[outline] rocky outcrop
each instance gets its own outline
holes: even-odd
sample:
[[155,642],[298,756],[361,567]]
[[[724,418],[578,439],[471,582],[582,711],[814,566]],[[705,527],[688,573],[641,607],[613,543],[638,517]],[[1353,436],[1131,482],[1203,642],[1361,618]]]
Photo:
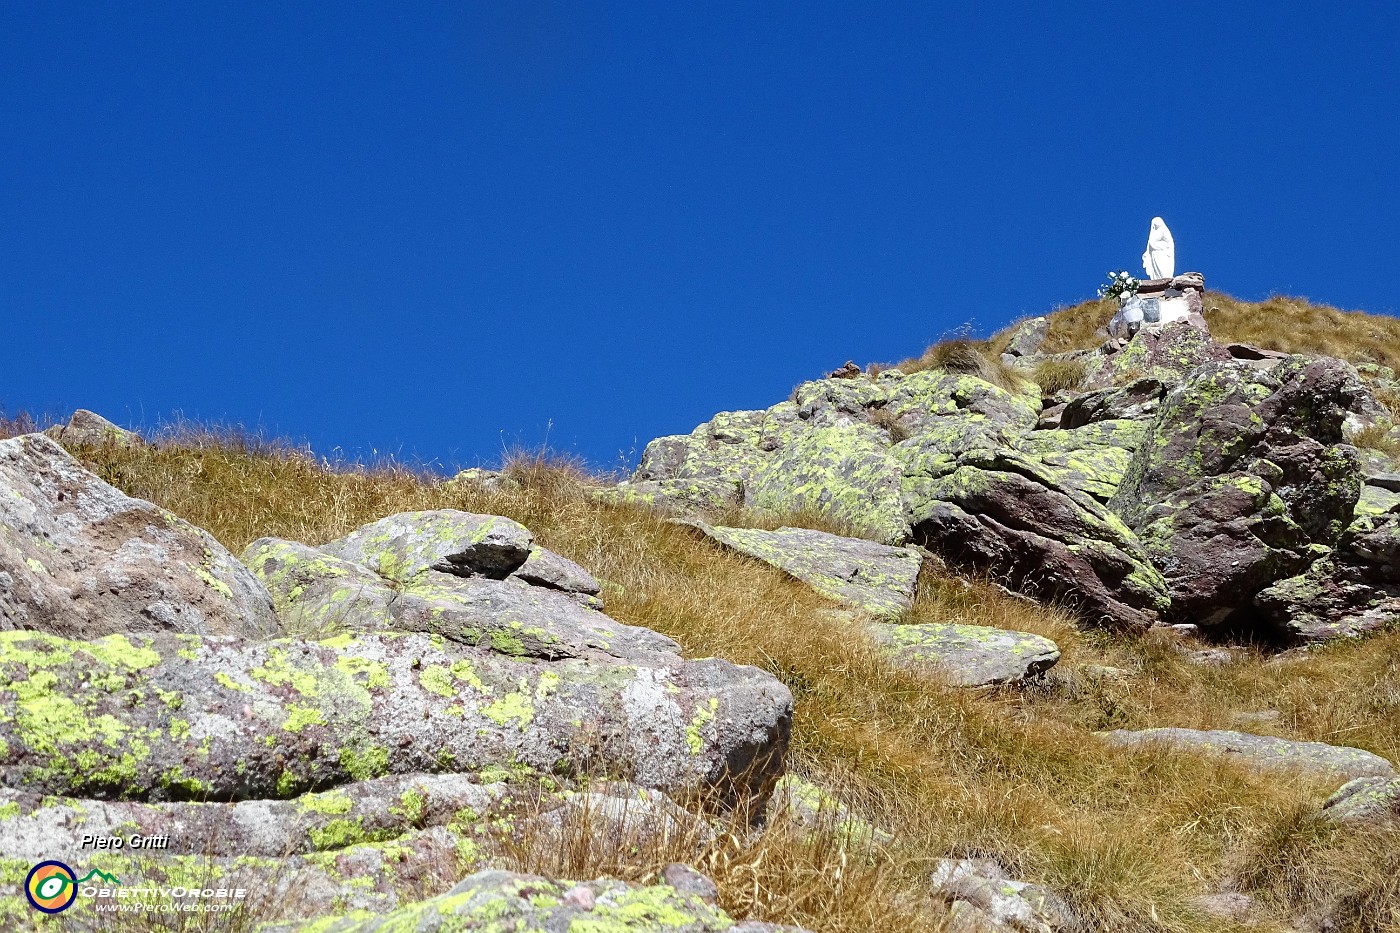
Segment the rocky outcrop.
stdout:
[[1176,728],[1154,728],[1134,731],[1118,730],[1099,734],[1107,741],[1116,745],[1158,744],[1178,749],[1215,753],[1259,767],[1292,769],[1340,777],[1390,776],[1396,773],[1391,762],[1365,750],[1317,742],[1297,741],[1223,730],[1199,730]]
[[948,682],[958,686],[980,686],[1021,682],[1046,670],[1059,661],[1059,648],[1053,641],[1033,634],[972,625],[928,623],[913,625],[894,625],[872,626],[869,631],[876,642],[888,646],[896,661],[910,665],[933,665]]
[[1350,522],[1361,487],[1357,451],[1343,442],[1342,426],[1349,412],[1362,406],[1368,396],[1352,371],[1337,360],[1291,357],[1265,373],[1238,362],[1212,363],[1199,368],[1167,396],[1110,506],[1136,531],[1152,563],[1161,569],[1171,595],[1173,618],[1208,627],[1221,624],[1251,605],[1257,593],[1280,580],[1300,574],[1335,545]]
[[1088,495],[1058,485],[1053,474],[1043,466],[1012,452],[976,452],[959,456],[956,470],[925,488],[914,538],[957,566],[984,572],[1017,591],[1069,605],[1091,622],[1113,628],[1142,629],[1153,623],[1169,604],[1164,583],[1133,534],[1114,513]]
[[279,622],[264,587],[211,535],[147,501],[130,498],[92,474],[53,440],[37,433],[0,441],[0,629],[31,629],[69,638],[92,638],[116,632],[175,632],[270,637],[279,631]]
[[820,594],[876,618],[896,619],[913,605],[923,555],[914,549],[893,547],[815,530],[783,527],[775,531],[722,527],[694,521],[693,526],[718,543],[783,570],[809,585]]
[[522,767],[546,774],[557,768],[585,771],[600,766],[641,785],[666,790],[717,788],[724,793],[763,795],[781,768],[791,723],[792,696],[767,673],[715,659],[684,661],[672,653],[630,663],[589,658],[538,662],[419,634],[345,635],[325,641],[115,635],[85,643],[32,632],[0,632],[0,785],[57,796],[150,800],[240,800],[281,798],[384,775],[481,771],[493,767]]

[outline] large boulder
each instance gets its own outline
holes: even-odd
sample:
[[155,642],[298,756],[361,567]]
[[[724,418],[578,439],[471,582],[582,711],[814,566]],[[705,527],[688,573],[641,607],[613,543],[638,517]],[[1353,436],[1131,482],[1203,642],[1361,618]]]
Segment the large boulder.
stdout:
[[98,798],[231,801],[289,796],[388,774],[477,772],[502,767],[589,772],[598,768],[641,785],[668,791],[717,789],[724,794],[763,794],[781,769],[791,723],[792,695],[778,680],[760,670],[713,659],[686,661],[671,653],[628,662],[600,659],[530,660],[423,634],[344,635],[320,642],[290,639],[267,641],[162,634],[75,641],[36,632],[2,632],[0,636],[0,785],[46,794]]
[[1258,592],[1281,580],[1303,573],[1314,561],[1327,555],[1351,522],[1361,485],[1357,451],[1343,442],[1342,428],[1349,412],[1364,406],[1370,398],[1352,370],[1339,360],[1290,357],[1266,372],[1239,362],[1212,363],[1199,368],[1168,395],[1109,506],[1137,533],[1153,564],[1160,568],[1170,590],[1173,618],[1206,626],[1223,624],[1251,606]]
[[1078,612],[1089,623],[1112,628],[1142,629],[1155,622],[1168,605],[1165,586],[1130,529],[1100,502],[1070,486],[1061,485],[1055,472],[1012,451],[978,451],[962,454],[952,472],[923,486],[921,499],[910,503],[916,519],[914,539],[955,565],[985,573],[1020,592],[1057,601]]
[[224,634],[258,638],[276,634],[280,626],[270,598],[261,584],[213,536],[147,501],[128,497],[87,470],[54,440],[37,433],[0,441],[0,629],[31,629],[78,640],[114,633],[171,631],[203,635]]
[[694,522],[694,526],[716,542],[781,569],[808,584],[820,594],[875,617],[889,619],[897,618],[912,606],[923,556],[917,550],[890,546],[815,530],[783,527],[775,531],[723,527]]

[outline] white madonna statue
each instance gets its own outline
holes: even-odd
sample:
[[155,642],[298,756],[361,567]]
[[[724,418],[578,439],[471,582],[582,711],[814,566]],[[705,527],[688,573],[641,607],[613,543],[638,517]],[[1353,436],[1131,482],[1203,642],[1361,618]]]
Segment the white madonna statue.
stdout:
[[1147,249],[1142,258],[1144,270],[1148,279],[1169,279],[1174,276],[1175,260],[1174,240],[1170,231],[1161,217],[1154,217],[1151,224]]

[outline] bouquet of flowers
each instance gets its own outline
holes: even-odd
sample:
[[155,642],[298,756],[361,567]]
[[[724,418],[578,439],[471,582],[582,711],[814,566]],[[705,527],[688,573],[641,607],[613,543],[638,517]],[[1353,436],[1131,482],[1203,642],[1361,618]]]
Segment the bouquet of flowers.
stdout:
[[1098,294],[1100,298],[1130,298],[1136,295],[1140,284],[1138,280],[1126,271],[1108,272],[1109,284],[1099,287]]

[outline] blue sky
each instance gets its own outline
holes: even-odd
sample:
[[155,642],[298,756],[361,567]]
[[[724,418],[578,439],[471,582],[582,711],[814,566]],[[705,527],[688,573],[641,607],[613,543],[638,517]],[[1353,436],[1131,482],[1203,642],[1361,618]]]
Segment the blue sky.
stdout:
[[633,459],[650,437],[687,431],[718,410],[763,407],[843,361],[898,360],[966,322],[987,333],[1014,318],[1091,297],[1108,269],[1137,269],[1152,215],[1165,217],[1176,237],[1179,270],[1202,270],[1209,285],[1249,299],[1280,291],[1354,309],[1394,313],[1400,152],[1400,13],[1393,4],[1175,3],[1155,13],[1145,4],[726,3],[64,3],[14,1],[0,13],[3,144],[0,154],[0,405],[56,413],[87,406],[125,424],[153,425],[174,415],[246,424],[354,455],[379,451],[444,467],[493,462],[505,446],[550,444],[606,467]]

